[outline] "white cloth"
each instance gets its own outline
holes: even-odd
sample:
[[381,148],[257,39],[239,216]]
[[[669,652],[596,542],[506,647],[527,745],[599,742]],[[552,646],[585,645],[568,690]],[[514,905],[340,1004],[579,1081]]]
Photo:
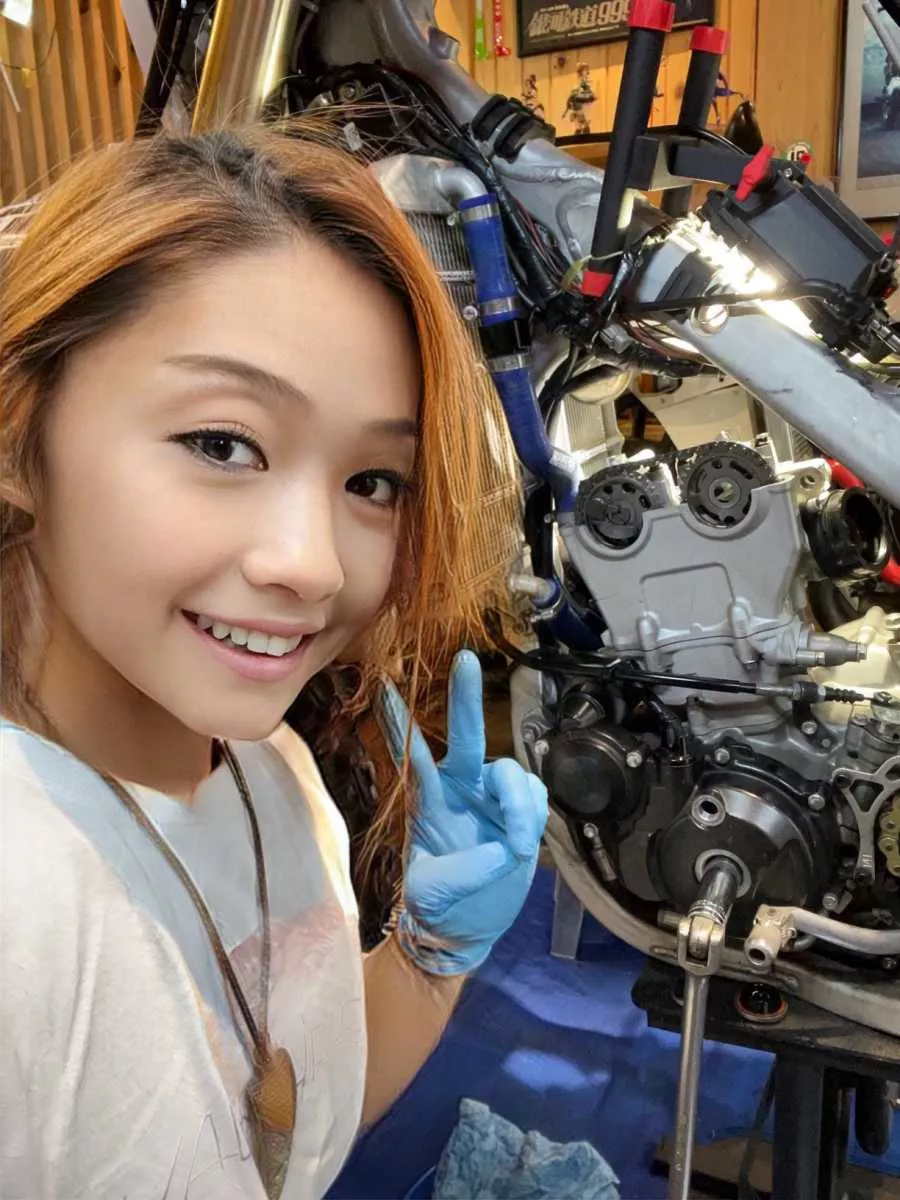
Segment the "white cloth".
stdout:
[[[9,723],[0,723],[0,1200],[230,1200],[237,1197],[264,1200],[263,1188],[251,1158],[241,1096],[251,1069],[207,935],[180,880],[122,803],[92,770],[60,748]],[[366,1055],[362,966],[345,825],[328,795],[307,747],[285,726],[266,742],[235,744],[255,801],[265,854],[271,906],[272,954],[269,1018],[272,1040],[290,1051],[298,1080],[297,1127],[283,1200],[317,1200],[329,1188],[352,1145],[361,1117]],[[133,793],[181,859],[206,900],[251,1006],[258,1013],[259,925],[254,857],[247,815],[224,763],[206,780],[190,806],[140,786]]]

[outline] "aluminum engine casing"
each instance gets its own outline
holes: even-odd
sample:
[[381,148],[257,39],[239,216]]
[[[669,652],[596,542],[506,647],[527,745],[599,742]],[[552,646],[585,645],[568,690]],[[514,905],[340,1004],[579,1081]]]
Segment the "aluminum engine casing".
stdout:
[[[747,517],[734,528],[714,528],[704,524],[681,502],[646,512],[639,538],[629,547],[616,550],[600,542],[585,525],[577,525],[572,517],[560,518],[560,527],[569,556],[591,593],[608,626],[607,642],[624,656],[638,658],[648,670],[775,683],[790,666],[802,662],[807,626],[801,615],[804,606],[802,565],[808,549],[790,479],[756,488]],[[704,703],[733,703],[733,697],[702,692]],[[662,698],[683,703],[683,691]]]

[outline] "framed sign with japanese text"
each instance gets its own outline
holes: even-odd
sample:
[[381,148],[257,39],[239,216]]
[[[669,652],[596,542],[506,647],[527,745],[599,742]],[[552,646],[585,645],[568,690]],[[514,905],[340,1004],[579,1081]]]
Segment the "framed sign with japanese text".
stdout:
[[860,0],[847,0],[845,30],[844,92],[840,131],[838,196],[862,218],[895,218],[900,211],[900,31],[880,5]]
[[[575,51],[582,47],[628,38],[630,0],[518,0],[519,56]],[[715,0],[677,0],[674,28],[682,28],[700,24],[713,24],[715,19]]]

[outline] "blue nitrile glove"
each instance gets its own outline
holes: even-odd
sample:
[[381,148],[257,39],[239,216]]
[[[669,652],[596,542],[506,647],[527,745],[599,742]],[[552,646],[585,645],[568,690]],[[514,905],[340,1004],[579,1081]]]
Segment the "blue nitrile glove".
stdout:
[[[476,655],[465,650],[455,657],[450,679],[448,749],[441,763],[436,766],[421,731],[413,724],[409,756],[419,795],[408,819],[403,886],[403,901],[396,932],[402,950],[422,969],[431,974],[453,975],[471,972],[486,959],[495,941],[508,929],[520,911],[534,877],[541,839],[547,818],[547,792],[542,782],[509,758],[486,764],[481,669]],[[381,697],[385,729],[395,759],[403,759],[410,723],[407,708],[393,685],[387,684]]]

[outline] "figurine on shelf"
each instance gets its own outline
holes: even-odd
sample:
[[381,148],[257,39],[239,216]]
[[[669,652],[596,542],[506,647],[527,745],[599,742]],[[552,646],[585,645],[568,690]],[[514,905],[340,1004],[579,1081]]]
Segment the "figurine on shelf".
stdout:
[[499,58],[508,57],[512,53],[510,48],[505,44],[504,35],[504,21],[503,0],[494,0],[493,7],[494,47],[494,57]]
[[720,118],[719,101],[723,99],[727,99],[733,96],[739,96],[742,100],[745,99],[743,93],[738,92],[730,88],[727,77],[721,72],[719,72],[713,100],[713,109],[716,126],[721,123]]
[[567,117],[574,126],[574,132],[575,136],[590,134],[591,130],[587,111],[596,99],[590,80],[590,66],[585,63],[579,63],[577,69],[578,85],[570,92],[562,119]]
[[527,108],[538,118],[543,120],[545,117],[545,108],[538,95],[537,74],[530,74],[523,80],[522,100],[523,104]]

